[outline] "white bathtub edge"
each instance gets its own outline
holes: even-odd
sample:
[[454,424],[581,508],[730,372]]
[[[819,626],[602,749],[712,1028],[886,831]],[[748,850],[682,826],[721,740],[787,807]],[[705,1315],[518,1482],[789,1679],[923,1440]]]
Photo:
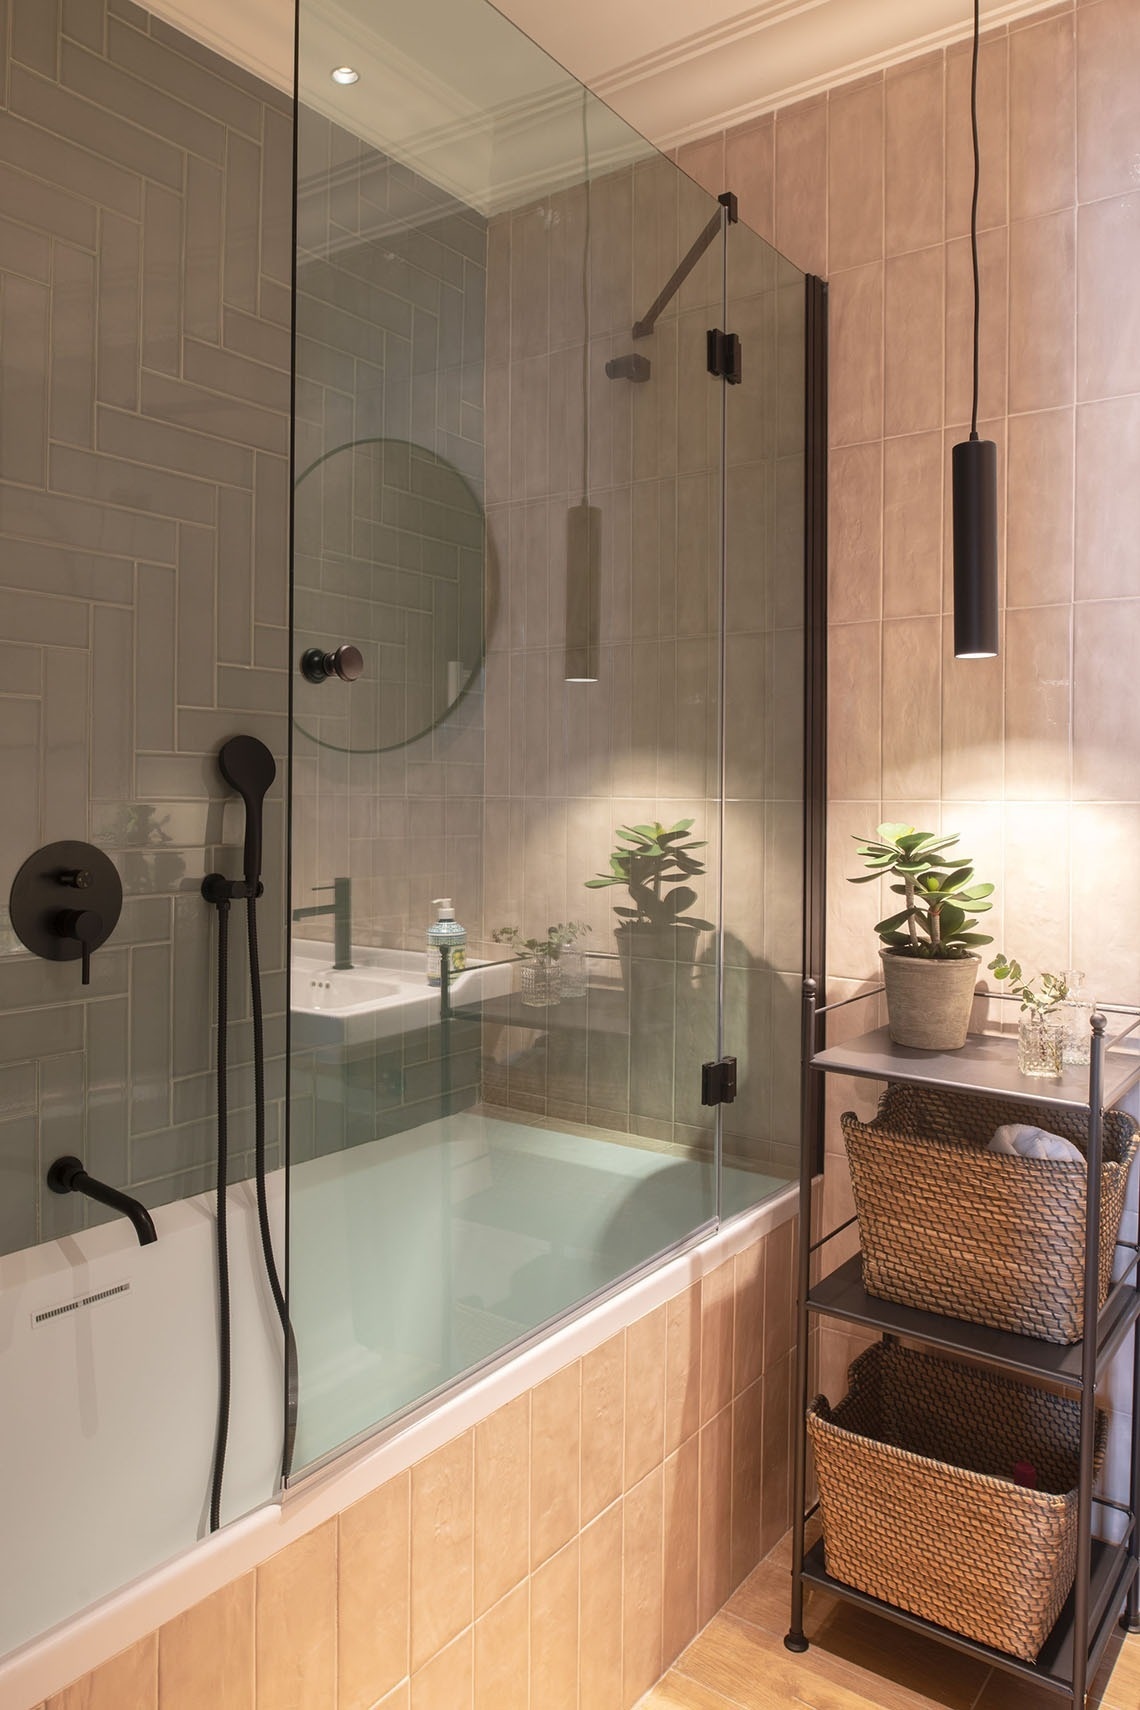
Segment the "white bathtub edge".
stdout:
[[797,1186],[791,1183],[766,1202],[732,1219],[710,1235],[444,1398],[429,1411],[379,1441],[372,1438],[271,1503],[234,1522],[0,1660],[0,1704],[11,1710],[31,1709],[367,1495],[417,1461],[634,1322],[792,1217],[796,1212]]

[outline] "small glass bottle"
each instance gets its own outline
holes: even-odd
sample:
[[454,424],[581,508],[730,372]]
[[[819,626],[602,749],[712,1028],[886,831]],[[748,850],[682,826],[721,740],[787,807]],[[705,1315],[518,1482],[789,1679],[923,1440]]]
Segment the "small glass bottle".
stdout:
[[561,994],[564,999],[582,998],[586,995],[588,983],[586,959],[583,952],[569,945],[562,949],[559,959],[561,971]]
[[1094,1005],[1085,985],[1085,974],[1079,970],[1068,970],[1064,976],[1067,988],[1067,996],[1061,1007],[1061,1016],[1063,1031],[1063,1062],[1067,1065],[1088,1065],[1090,1061],[1091,1037],[1090,1023]]

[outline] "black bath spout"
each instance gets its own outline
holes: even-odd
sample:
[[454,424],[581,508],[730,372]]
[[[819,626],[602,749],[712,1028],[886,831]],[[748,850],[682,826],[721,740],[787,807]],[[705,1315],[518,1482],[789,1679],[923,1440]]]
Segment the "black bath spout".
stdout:
[[100,1182],[87,1173],[81,1160],[73,1156],[61,1156],[54,1161],[47,1172],[47,1186],[57,1194],[80,1193],[125,1215],[132,1223],[141,1246],[157,1241],[157,1233],[149,1211],[137,1200],[105,1183]]

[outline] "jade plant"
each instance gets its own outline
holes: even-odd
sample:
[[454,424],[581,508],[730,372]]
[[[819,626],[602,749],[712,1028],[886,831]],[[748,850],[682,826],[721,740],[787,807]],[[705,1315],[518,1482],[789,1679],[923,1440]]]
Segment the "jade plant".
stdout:
[[544,939],[524,938],[519,928],[513,924],[495,929],[491,934],[492,940],[510,948],[522,959],[551,962],[559,959],[563,950],[573,944],[577,939],[590,931],[589,925],[581,921],[572,921],[547,927],[547,935]]
[[867,872],[851,879],[852,884],[869,883],[884,877],[895,879],[890,890],[904,899],[904,908],[877,923],[875,930],[886,948],[896,955],[941,961],[965,958],[980,946],[992,943],[992,937],[975,931],[977,916],[990,910],[993,884],[973,884],[974,867],[954,851],[960,837],[920,831],[906,824],[886,823],[879,826],[873,839],[856,838]]
[[679,926],[711,931],[714,923],[685,913],[698,901],[697,893],[686,881],[702,876],[706,867],[694,852],[706,847],[708,843],[687,837],[695,821],[687,817],[668,827],[658,822],[618,827],[617,836],[620,841],[609,857],[609,872],[585,881],[586,887],[593,889],[621,886],[628,890],[631,906],[617,905],[614,910],[625,926],[665,928]]
[[999,982],[1010,981],[1010,994],[1019,999],[1022,1012],[1033,1012],[1042,1020],[1057,1009],[1068,996],[1068,986],[1063,976],[1046,972],[1029,981],[1024,980],[1022,967],[1018,961],[1000,952],[988,966]]

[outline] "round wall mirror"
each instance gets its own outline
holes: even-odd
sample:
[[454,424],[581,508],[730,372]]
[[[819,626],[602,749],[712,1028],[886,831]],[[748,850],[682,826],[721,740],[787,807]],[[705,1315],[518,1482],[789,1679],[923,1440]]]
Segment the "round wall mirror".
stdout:
[[294,523],[294,652],[352,644],[363,654],[363,673],[353,684],[307,682],[298,671],[294,679],[294,719],[298,730],[322,747],[359,754],[396,750],[432,731],[461,701],[479,677],[483,661],[486,614],[494,586],[482,507],[470,483],[455,466],[426,447],[391,438],[366,438],[335,447],[303,471],[296,483]]

